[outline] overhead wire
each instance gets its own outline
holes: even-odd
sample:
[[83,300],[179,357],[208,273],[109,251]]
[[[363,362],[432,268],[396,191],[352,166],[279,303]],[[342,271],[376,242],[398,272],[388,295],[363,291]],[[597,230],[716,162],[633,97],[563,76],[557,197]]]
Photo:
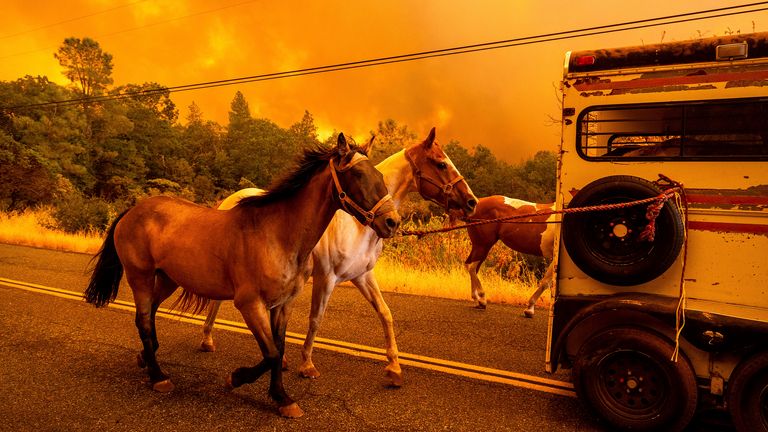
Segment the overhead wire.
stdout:
[[68,23],[77,21],[111,12],[117,10],[136,5],[148,1],[146,0],[140,0],[124,4],[100,11],[63,20],[52,23],[42,26],[10,34],[0,36],[0,40],[6,39],[42,30]]
[[[207,14],[252,3],[259,0],[247,0],[240,2],[209,9],[150,23],[141,26],[128,28],[110,33],[99,35],[92,37],[98,39],[105,38],[117,35],[160,25],[182,20],[189,18]],[[23,55],[44,51],[57,48],[55,47],[46,47],[12,54],[0,57],[1,60]],[[118,9],[119,7],[70,20],[69,20],[43,27],[26,31],[18,34],[22,34],[54,26],[60,24],[96,15]],[[124,6],[131,6],[147,0],[141,0]],[[17,34],[0,37],[1,39],[18,35]]]
[[673,24],[758,12],[768,10],[768,6],[746,10],[737,10],[764,5],[768,5],[768,1],[759,2],[677,14],[659,17],[550,33],[454,47],[342,63],[228,79],[181,85],[140,91],[46,102],[6,107],[0,108],[7,111],[30,108],[40,108],[48,106],[63,106],[80,104],[86,102],[91,103],[153,95],[169,92],[181,92],[286,78],[370,67],[477,52],[570,39]]

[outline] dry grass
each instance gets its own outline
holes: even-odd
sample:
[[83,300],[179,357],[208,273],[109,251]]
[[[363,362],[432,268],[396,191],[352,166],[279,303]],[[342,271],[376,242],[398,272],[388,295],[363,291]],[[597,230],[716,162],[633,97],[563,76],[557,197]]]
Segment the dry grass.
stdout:
[[32,210],[28,210],[22,213],[0,213],[0,243],[14,244],[54,250],[93,254],[97,252],[103,241],[101,234],[96,232],[82,232],[75,234],[69,234],[57,229],[55,221],[52,217],[50,207]]
[[[471,301],[470,280],[463,263],[471,247],[464,231],[453,231],[445,234],[429,235],[420,240],[413,237],[399,237],[386,241],[384,251],[374,271],[382,291]],[[93,254],[99,250],[103,241],[102,234],[95,232],[82,232],[75,234],[68,234],[57,228],[49,207],[20,213],[0,214],[0,243],[22,245],[55,250]],[[533,272],[528,270],[518,254],[498,244],[492,251],[479,274],[489,303],[525,304],[530,295],[536,289],[537,280]],[[435,228],[443,225],[442,219],[434,218],[428,225],[421,225],[410,222],[410,228]],[[540,306],[548,304],[550,297],[545,294],[539,302]]]
[[[414,236],[396,237],[385,242],[384,250],[375,270],[376,277],[383,291],[413,294],[445,298],[471,300],[471,288],[469,276],[465,269],[464,260],[469,256],[472,246],[465,230],[455,230],[443,233],[426,235],[420,239]],[[534,273],[521,255],[498,243],[492,250],[480,270],[479,277],[482,283],[488,301],[492,303],[527,304],[528,299],[536,288],[538,280]],[[407,230],[431,230],[445,227],[449,221],[441,217],[433,217],[430,221],[424,224],[411,220],[406,220],[401,228]],[[548,304],[549,296],[544,295],[540,301],[540,305]]]
[[[415,268],[405,268],[387,256],[383,256],[378,262],[374,270],[378,283],[383,291],[460,300],[471,300],[471,292],[469,275],[464,268],[454,267],[444,271],[426,270]],[[491,269],[482,271],[479,275],[489,303],[510,304],[522,305],[527,303],[528,299],[536,288],[537,281],[532,275],[525,280],[515,279],[510,280],[503,278]],[[549,304],[545,294],[540,301],[539,305]]]

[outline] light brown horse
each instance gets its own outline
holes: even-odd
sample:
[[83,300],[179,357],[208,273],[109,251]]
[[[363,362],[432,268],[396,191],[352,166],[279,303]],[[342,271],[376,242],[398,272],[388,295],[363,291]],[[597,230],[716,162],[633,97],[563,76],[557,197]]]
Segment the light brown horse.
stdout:
[[154,389],[163,392],[173,390],[173,384],[157,363],[156,356],[158,345],[155,328],[155,315],[159,305],[179,287],[183,287],[179,309],[201,311],[210,300],[232,299],[259,344],[264,359],[253,367],[242,367],[234,371],[227,380],[231,388],[253,382],[268,370],[271,374],[269,394],[278,405],[280,414],[287,417],[299,417],[304,413],[283,389],[281,361],[285,345],[285,333],[293,299],[303,286],[308,276],[307,265],[310,253],[338,209],[343,209],[371,227],[381,238],[394,235],[400,222],[380,173],[364,155],[351,148],[341,133],[336,148],[306,150],[296,169],[260,196],[246,198],[230,211],[219,211],[171,197],[153,197],[140,202],[117,218],[110,228],[97,260],[85,297],[88,302],[101,307],[115,298],[123,271],[133,292],[136,308],[136,324],[144,348],[138,358],[140,367],[146,367]]
[[[500,240],[510,249],[523,253],[551,259],[553,255],[554,241],[554,214],[516,219],[510,221],[477,225],[469,227],[467,231],[472,244],[471,253],[464,263],[470,276],[472,299],[478,302],[477,308],[485,309],[487,301],[477,271],[494,245]],[[554,203],[538,204],[497,195],[479,199],[474,216],[471,220],[488,220],[530,214],[537,211],[554,210]],[[550,264],[538,285],[537,289],[530,298],[524,314],[529,318],[533,317],[535,304],[542,293],[552,282],[553,264]]]
[[[343,282],[351,281],[360,291],[376,312],[383,327],[388,361],[385,371],[393,386],[400,386],[403,382],[402,371],[398,359],[398,351],[392,315],[380,291],[373,269],[382,251],[382,242],[371,230],[360,224],[347,214],[337,213],[312,253],[312,272],[313,280],[312,303],[307,334],[302,351],[302,362],[298,369],[301,376],[315,379],[321,375],[312,361],[313,344],[334,287]],[[447,210],[456,211],[467,217],[472,215],[477,201],[469,186],[435,138],[435,128],[432,128],[425,140],[414,144],[392,155],[377,165],[392,196],[396,209],[409,193],[419,192],[422,198],[435,202]],[[201,345],[202,351],[215,351],[212,332],[220,302],[212,302],[203,330],[204,336]],[[259,189],[250,188],[241,190],[226,198],[219,206],[220,211],[228,209],[244,197],[264,193]]]

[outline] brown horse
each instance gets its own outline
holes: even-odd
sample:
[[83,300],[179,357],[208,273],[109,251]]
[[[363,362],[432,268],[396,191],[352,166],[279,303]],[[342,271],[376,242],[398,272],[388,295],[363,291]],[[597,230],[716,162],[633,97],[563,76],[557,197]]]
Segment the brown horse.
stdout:
[[[465,263],[471,282],[472,299],[478,302],[477,308],[486,309],[485,293],[478,277],[479,268],[496,242],[500,240],[510,249],[523,253],[551,259],[553,255],[554,241],[554,214],[516,219],[506,222],[483,224],[469,227],[467,231],[472,244],[471,252]],[[554,210],[554,203],[538,204],[497,195],[479,199],[474,216],[471,220],[486,220],[530,214],[537,211]],[[551,283],[553,274],[553,264],[550,264],[536,290],[529,299],[527,308],[524,313],[526,317],[533,317],[535,303],[542,293]]]
[[[337,213],[312,252],[312,271],[313,281],[312,304],[308,329],[302,352],[302,362],[299,368],[300,376],[315,378],[321,376],[312,359],[313,345],[331,295],[336,285],[350,280],[360,291],[376,312],[383,326],[388,363],[385,369],[392,385],[401,386],[403,381],[402,371],[398,359],[398,352],[392,315],[380,291],[373,269],[382,251],[382,241],[369,229],[361,225],[347,214]],[[457,211],[465,217],[471,216],[477,201],[469,186],[435,138],[435,128],[432,128],[425,140],[414,144],[390,156],[376,166],[383,176],[397,208],[410,192],[418,192],[423,198],[434,202],[451,211]],[[203,330],[204,336],[200,349],[212,352],[215,348],[212,332],[220,302],[212,302]],[[226,198],[219,206],[220,211],[228,209],[244,197],[261,194],[263,190],[251,188],[241,190]]]
[[155,315],[159,305],[181,285],[184,291],[178,302],[181,310],[202,310],[210,300],[232,299],[259,344],[264,359],[253,367],[242,367],[234,371],[227,380],[231,388],[253,382],[268,370],[271,374],[269,394],[278,405],[280,414],[287,417],[299,417],[304,413],[283,389],[281,361],[284,352],[286,327],[293,299],[303,286],[308,276],[307,264],[311,252],[338,209],[343,209],[374,229],[380,237],[391,237],[397,230],[400,220],[389,196],[381,174],[364,155],[349,147],[341,133],[336,148],[306,150],[296,169],[262,195],[244,199],[233,209],[225,212],[196,205],[180,199],[160,196],[146,199],[119,216],[112,225],[100,252],[85,297],[89,303],[102,306],[115,299],[123,271],[132,290],[136,306],[136,324],[144,348],[138,358],[140,367],[146,367],[154,389],[163,392],[173,390],[173,384],[157,363],[156,356],[158,345],[155,328]]

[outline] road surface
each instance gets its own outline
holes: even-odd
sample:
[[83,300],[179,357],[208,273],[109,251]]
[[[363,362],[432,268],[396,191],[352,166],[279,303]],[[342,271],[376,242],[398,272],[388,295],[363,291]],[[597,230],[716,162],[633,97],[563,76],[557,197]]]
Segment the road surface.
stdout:
[[[0,410],[0,431],[130,431],[155,429],[166,431],[477,431],[608,431],[583,408],[573,395],[567,370],[551,376],[543,372],[547,317],[543,310],[533,319],[524,319],[519,306],[490,305],[486,311],[475,310],[469,302],[384,293],[393,312],[406,382],[402,389],[388,387],[383,373],[382,330],[372,309],[353,287],[338,286],[332,297],[319,335],[324,343],[315,348],[315,363],[323,376],[315,380],[300,379],[293,368],[285,373],[285,388],[306,413],[301,419],[281,419],[267,396],[268,377],[230,392],[224,388],[225,377],[237,367],[256,364],[261,357],[253,337],[242,331],[241,319],[228,301],[218,317],[233,324],[221,326],[215,333],[218,351],[206,354],[197,350],[201,332],[199,321],[158,317],[159,361],[177,386],[169,395],[152,392],[135,360],[140,344],[134,324],[129,287],[122,285],[116,307],[97,309],[78,298],[87,283],[86,269],[90,256],[5,245],[0,245]],[[300,335],[306,330],[310,291],[308,286],[300,296],[288,329],[292,336],[286,348],[291,367],[298,364]],[[716,414],[700,416],[691,431],[731,430],[727,420]]]

